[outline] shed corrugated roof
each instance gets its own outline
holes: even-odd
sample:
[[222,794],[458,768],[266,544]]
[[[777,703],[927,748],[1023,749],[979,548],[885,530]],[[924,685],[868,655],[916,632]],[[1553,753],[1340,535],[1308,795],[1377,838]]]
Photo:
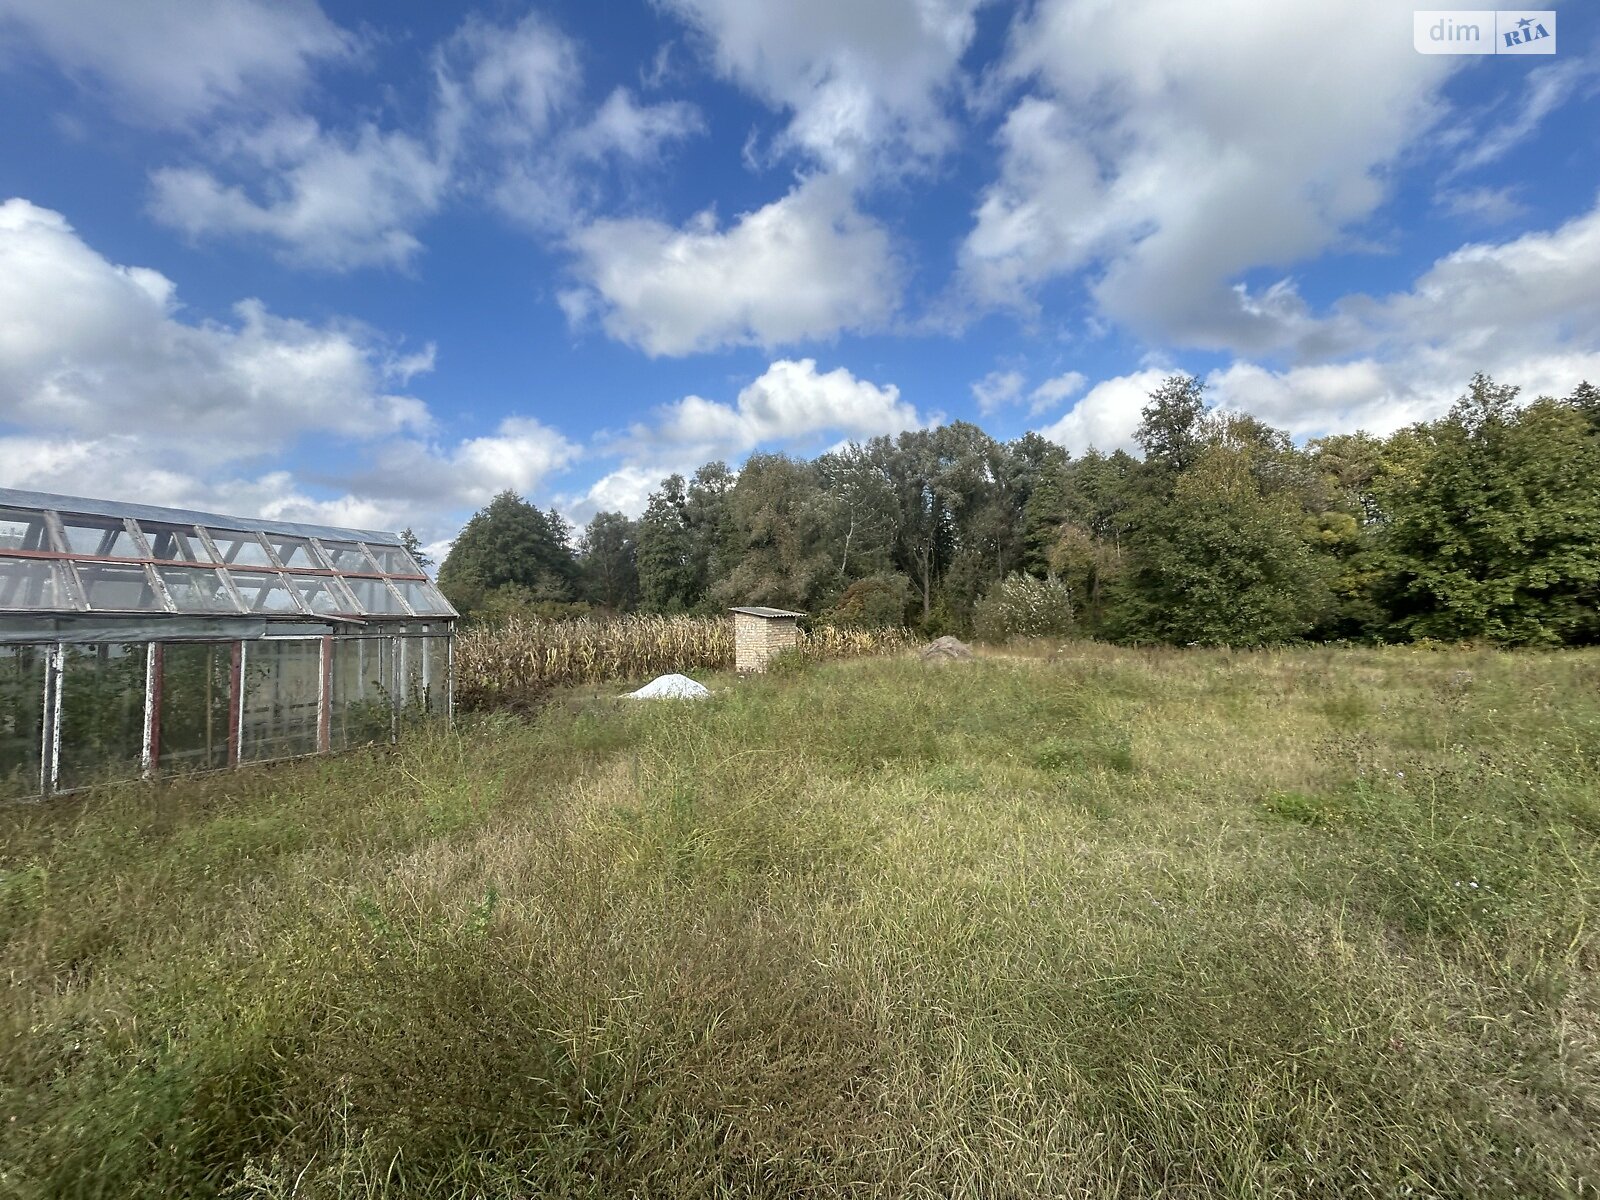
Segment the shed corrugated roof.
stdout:
[[804,613],[768,607],[754,606],[756,607],[733,607],[729,611],[765,618],[797,618],[807,615]]

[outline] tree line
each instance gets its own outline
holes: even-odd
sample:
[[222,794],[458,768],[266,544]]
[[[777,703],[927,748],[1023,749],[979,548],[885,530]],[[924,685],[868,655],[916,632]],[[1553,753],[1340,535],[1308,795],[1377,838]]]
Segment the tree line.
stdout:
[[1600,642],[1600,391],[1585,382],[1569,396],[1518,404],[1518,391],[1479,374],[1446,416],[1380,438],[1366,433],[1329,435],[1297,447],[1286,433],[1252,416],[1209,407],[1199,379],[1173,375],[1151,394],[1135,438],[1143,455],[1090,451],[1078,458],[1034,432],[1004,443],[967,422],[879,437],[805,460],[778,454],[754,454],[737,473],[720,461],[662,480],[639,519],[602,511],[578,534],[558,515],[503,492],[468,522],[440,569],[440,586],[464,614],[490,619],[520,613],[557,617],[592,612],[711,613],[739,603],[794,608],[843,625],[910,624],[925,633],[1073,633],[1127,642],[1248,646],[1297,640],[1481,640],[1499,644],[1554,645]]

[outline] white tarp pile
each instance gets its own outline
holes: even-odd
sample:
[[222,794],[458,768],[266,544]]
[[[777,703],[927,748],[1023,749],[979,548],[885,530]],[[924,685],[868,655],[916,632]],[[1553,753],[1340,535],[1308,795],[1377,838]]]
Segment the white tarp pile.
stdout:
[[706,687],[681,674],[668,674],[655,679],[648,684],[634,692],[627,694],[627,698],[648,699],[700,699],[709,697],[711,693]]

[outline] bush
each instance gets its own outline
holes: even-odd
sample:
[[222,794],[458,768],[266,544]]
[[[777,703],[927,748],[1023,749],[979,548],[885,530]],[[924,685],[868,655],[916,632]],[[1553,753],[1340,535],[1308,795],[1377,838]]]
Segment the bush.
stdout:
[[975,633],[982,641],[999,642],[1021,637],[1063,636],[1073,631],[1074,615],[1069,591],[1063,584],[1015,573],[992,587],[978,604],[974,616]]
[[474,621],[489,624],[499,624],[538,619],[555,621],[575,619],[590,615],[591,609],[587,603],[555,599],[519,584],[505,584],[485,594],[472,608],[469,614]]
[[906,611],[911,601],[911,583],[905,575],[890,574],[869,577],[855,581],[847,587],[834,607],[827,615],[827,622],[840,627],[866,629],[904,626]]

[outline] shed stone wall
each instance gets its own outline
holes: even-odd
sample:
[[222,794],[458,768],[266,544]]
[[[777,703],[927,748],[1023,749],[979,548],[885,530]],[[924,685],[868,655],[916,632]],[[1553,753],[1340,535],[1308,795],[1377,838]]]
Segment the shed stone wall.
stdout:
[[741,673],[766,671],[770,659],[783,649],[799,644],[799,630],[796,617],[769,618],[734,612],[736,670]]

